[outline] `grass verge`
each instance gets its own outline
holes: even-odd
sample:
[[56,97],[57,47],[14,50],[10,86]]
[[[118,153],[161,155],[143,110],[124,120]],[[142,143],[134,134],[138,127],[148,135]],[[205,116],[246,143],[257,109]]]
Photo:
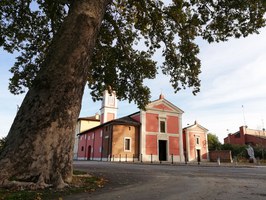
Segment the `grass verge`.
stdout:
[[106,181],[102,178],[92,176],[82,171],[74,171],[73,181],[72,182],[69,186],[69,187],[59,190],[52,188],[47,188],[43,190],[29,191],[31,190],[11,190],[0,188],[0,200],[63,200],[63,197],[68,195],[80,193],[85,192],[92,192],[99,188],[103,187]]

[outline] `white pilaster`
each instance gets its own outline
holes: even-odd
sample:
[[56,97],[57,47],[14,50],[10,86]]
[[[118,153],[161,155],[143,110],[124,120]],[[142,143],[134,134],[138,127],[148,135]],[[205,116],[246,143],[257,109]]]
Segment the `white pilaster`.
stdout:
[[183,143],[183,139],[182,124],[182,114],[180,114],[178,118],[179,120],[179,140],[180,156],[180,162],[184,162],[184,154]]

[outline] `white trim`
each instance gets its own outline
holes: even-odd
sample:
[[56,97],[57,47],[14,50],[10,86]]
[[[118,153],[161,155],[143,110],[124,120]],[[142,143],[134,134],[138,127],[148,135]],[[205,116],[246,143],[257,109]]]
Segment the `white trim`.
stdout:
[[197,146],[200,146],[200,136],[199,135],[195,135],[195,142]]
[[84,157],[77,157],[77,160],[86,160],[88,158]]
[[[113,91],[110,95],[106,89],[103,94],[102,108],[101,106],[100,110],[101,116],[104,116],[100,119],[102,124],[108,121],[107,116],[108,118],[108,113],[114,114],[114,119],[117,119],[118,102],[118,101],[116,97],[116,93]],[[110,96],[113,96],[111,97],[112,101],[110,105]]]
[[185,130],[186,140],[186,149],[187,157],[187,161],[190,161],[190,140],[188,132],[188,130]]
[[159,110],[155,110],[150,108],[145,111],[148,111],[148,113],[153,114],[157,114],[158,116],[159,117],[166,118],[166,116],[170,114],[170,116],[174,116],[177,117],[181,114],[180,113],[168,111]]
[[141,153],[143,157],[146,153],[146,133],[147,135],[146,128],[146,112],[144,111],[140,111],[140,120],[141,124],[140,133],[140,155]]
[[[131,137],[124,137],[124,152],[131,152],[131,150],[132,148],[131,149],[132,143],[131,141],[132,141]],[[126,149],[126,140],[129,140],[129,150]]]
[[169,138],[168,137],[164,138],[166,139],[157,137],[157,155],[156,156],[158,157],[158,161],[159,161],[159,157],[160,153],[159,148],[159,141],[166,141],[166,161],[170,161],[171,157],[172,156],[168,153],[170,152],[169,149],[169,145],[170,147],[169,142]]
[[169,136],[171,135],[167,134],[156,134],[157,136],[157,140],[165,140],[169,142]]
[[184,156],[183,141],[183,136],[182,121],[182,115],[180,114],[178,118],[179,124],[179,146],[180,158],[180,162],[184,162]]
[[165,99],[159,99],[155,101],[154,101],[147,105],[146,110],[151,110],[160,111],[161,109],[154,108],[154,106],[162,104],[168,105],[166,106],[170,108],[174,110],[172,111],[167,110],[166,112],[173,113],[177,113],[181,114],[185,112],[167,100]]
[[[158,121],[159,119],[159,129],[158,133],[166,134],[167,132],[167,119],[164,117],[159,117]],[[164,122],[164,132],[161,132],[161,122]]]

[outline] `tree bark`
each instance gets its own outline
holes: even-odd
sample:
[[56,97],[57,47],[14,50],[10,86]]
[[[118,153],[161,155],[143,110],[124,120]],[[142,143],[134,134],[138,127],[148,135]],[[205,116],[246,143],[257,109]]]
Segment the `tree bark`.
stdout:
[[73,2],[68,15],[61,28],[53,40],[50,50],[32,86],[25,97],[9,132],[6,145],[0,156],[0,186],[8,186],[17,185],[10,180],[28,181],[30,186],[44,187],[50,184],[56,187],[63,187],[72,180],[72,165],[74,137],[75,126],[81,109],[81,102],[89,70],[89,66],[92,53],[100,26],[109,0],[78,0]]

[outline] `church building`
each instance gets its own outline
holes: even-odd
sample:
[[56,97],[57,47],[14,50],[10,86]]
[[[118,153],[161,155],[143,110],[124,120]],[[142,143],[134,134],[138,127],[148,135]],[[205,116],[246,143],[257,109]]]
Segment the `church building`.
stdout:
[[[161,94],[158,99],[149,103],[145,109],[121,118],[117,118],[117,112],[118,108],[117,103],[117,99],[115,93],[110,94],[106,91],[103,97],[102,106],[100,116],[100,125],[94,127],[79,133],[78,136],[77,159],[82,160],[98,160],[121,161],[143,161],[156,162],[160,161],[177,162],[185,162],[185,153],[187,142],[183,142],[188,140],[183,138],[184,136],[182,128],[182,115],[184,112],[179,108],[164,98],[165,97]],[[203,148],[201,152],[207,153]]]

